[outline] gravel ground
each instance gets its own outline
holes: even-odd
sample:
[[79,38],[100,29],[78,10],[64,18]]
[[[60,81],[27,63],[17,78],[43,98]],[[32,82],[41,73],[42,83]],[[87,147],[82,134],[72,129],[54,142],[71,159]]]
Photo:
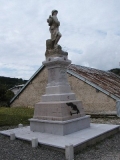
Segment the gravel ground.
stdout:
[[[0,136],[0,160],[65,160],[65,156],[64,153],[43,147],[40,146],[36,148],[32,148],[30,143],[23,141],[20,140],[10,141],[9,137],[1,135]],[[93,146],[89,147],[75,154],[75,160],[120,160],[120,132],[111,137],[106,139],[103,141]],[[96,123],[105,123],[116,124],[120,125],[120,119],[114,118],[99,118],[97,119],[93,118],[92,117],[91,122]],[[11,127],[0,127],[0,130],[5,130],[11,128],[15,128],[15,126]]]

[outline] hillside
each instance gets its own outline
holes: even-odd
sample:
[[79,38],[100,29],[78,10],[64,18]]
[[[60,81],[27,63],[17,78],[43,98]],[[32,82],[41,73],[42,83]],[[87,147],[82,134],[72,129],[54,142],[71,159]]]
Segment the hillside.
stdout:
[[15,85],[24,84],[28,81],[26,80],[24,80],[20,78],[21,79],[17,78],[13,78],[0,76],[0,84],[5,86],[7,90],[8,89],[14,87]]
[[114,73],[118,75],[119,77],[120,75],[120,69],[119,68],[115,68],[110,70],[109,71]]

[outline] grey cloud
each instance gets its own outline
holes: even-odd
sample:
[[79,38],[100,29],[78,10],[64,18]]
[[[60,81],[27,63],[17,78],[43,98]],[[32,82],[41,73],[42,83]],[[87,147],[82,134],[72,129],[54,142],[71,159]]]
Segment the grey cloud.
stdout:
[[[84,65],[101,69],[105,69],[105,70],[117,67],[119,67],[120,55],[120,35],[119,37],[120,29],[120,15],[120,1],[116,0],[103,0],[99,1],[89,0],[78,0],[74,1],[64,0],[59,1],[51,0],[19,0],[1,0],[0,5],[0,66],[0,75],[10,75],[13,77],[30,78],[35,71],[36,71],[37,67],[41,66],[42,62],[45,58],[44,56],[46,39],[50,38],[49,29],[46,20],[51,13],[51,9],[55,9],[59,10],[58,17],[61,22],[60,31],[63,35],[59,43],[69,52],[69,59],[72,59],[74,64]],[[5,65],[3,64],[8,64],[7,71],[5,71]],[[83,54],[78,54],[80,50]]]

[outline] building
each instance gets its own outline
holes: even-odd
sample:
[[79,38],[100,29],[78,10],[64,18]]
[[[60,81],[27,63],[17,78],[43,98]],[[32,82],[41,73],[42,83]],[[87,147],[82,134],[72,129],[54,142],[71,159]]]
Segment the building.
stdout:
[[16,85],[13,87],[8,90],[11,90],[15,95],[23,88],[24,84],[23,84],[19,85]]
[[[113,73],[108,71],[104,71],[87,67],[71,64],[67,70],[68,78],[71,88],[76,95],[76,98],[82,101],[84,108],[87,113],[102,113],[100,112],[108,113],[115,112],[116,110],[116,102],[120,100],[120,77]],[[11,101],[11,107],[17,107],[21,106],[28,107],[34,107],[35,104],[40,101],[41,95],[45,94],[45,90],[47,83],[47,71],[45,66],[41,66],[29,80],[21,90],[18,94],[15,95]]]

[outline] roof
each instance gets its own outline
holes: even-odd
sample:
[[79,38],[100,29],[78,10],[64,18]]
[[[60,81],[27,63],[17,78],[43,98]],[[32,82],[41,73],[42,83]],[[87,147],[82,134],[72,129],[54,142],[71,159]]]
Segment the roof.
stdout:
[[[113,73],[108,71],[104,71],[92,68],[86,67],[85,67],[78,65],[70,64],[72,65],[69,65],[67,72],[68,73],[83,81],[100,91],[111,97],[116,100],[120,100],[120,77]],[[14,96],[10,102],[11,103],[19,96],[28,85],[41,71],[45,66],[43,64],[33,75],[20,91]]]
[[69,67],[68,72],[75,76],[84,81],[90,85],[94,87],[104,93],[108,95],[117,100],[120,99],[120,76],[117,75],[109,71],[105,71],[92,68],[86,67],[85,67],[78,65],[71,64]]
[[22,87],[26,84],[22,84],[20,85],[16,85],[13,87],[7,90],[11,90],[15,88]]

